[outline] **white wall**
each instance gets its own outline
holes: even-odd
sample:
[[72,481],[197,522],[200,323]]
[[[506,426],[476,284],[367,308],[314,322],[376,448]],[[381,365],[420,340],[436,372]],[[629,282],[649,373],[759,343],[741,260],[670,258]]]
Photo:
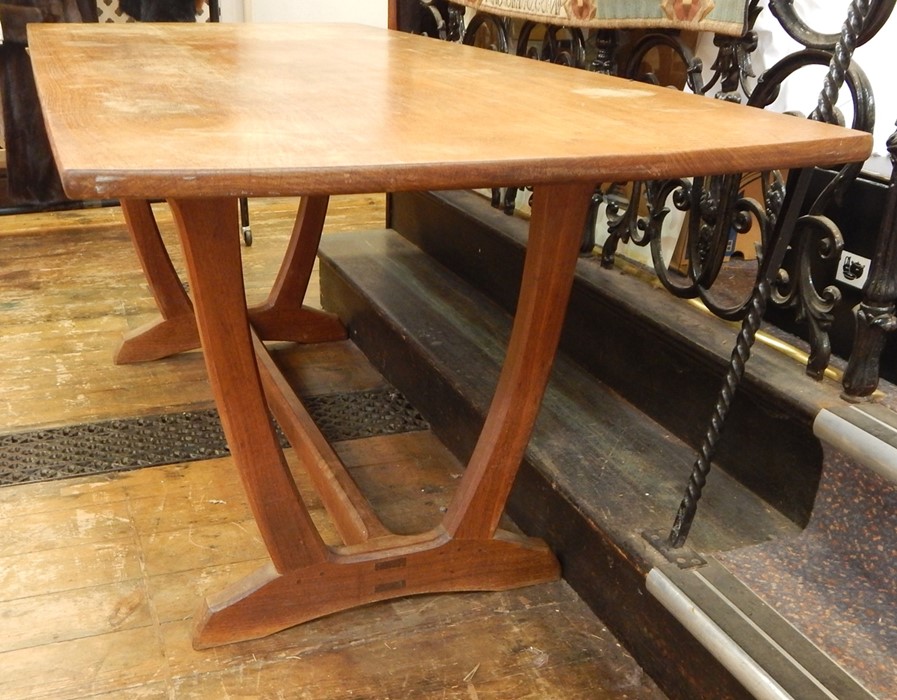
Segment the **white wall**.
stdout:
[[[873,88],[876,106],[876,118],[874,152],[879,155],[886,155],[886,140],[894,132],[897,119],[897,91],[893,90],[893,51],[897,41],[897,9],[885,25],[869,43],[857,49],[853,58],[867,75]],[[800,70],[784,83],[780,96],[769,108],[779,111],[793,110],[809,115],[816,106],[827,68],[814,66]],[[802,47],[788,36],[765,6],[755,25],[758,34],[759,48],[753,55],[754,71],[758,75],[779,60]],[[793,0],[796,10],[816,31],[838,34],[846,17],[849,0]],[[705,62],[705,78],[709,78],[709,69],[716,52],[710,36],[705,36],[698,50]],[[849,125],[853,115],[848,90],[844,87],[838,105],[842,110]]]
[[385,27],[387,23],[387,0],[341,0],[337,2],[330,0],[222,0],[222,12],[224,16],[224,4],[241,4],[241,20],[259,22],[350,22]]
[[219,0],[219,5],[221,16],[221,21],[226,22],[242,22],[244,19],[244,7],[243,9],[244,0]]

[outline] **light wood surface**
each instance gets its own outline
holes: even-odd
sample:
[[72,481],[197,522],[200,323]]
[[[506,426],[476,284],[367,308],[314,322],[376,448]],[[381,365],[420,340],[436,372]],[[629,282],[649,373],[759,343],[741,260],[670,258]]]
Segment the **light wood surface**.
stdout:
[[[178,354],[152,362],[124,365],[111,364],[111,357],[122,336],[131,334],[154,321],[158,313],[130,239],[120,207],[0,217],[0,241],[5,252],[0,261],[4,331],[0,336],[0,426],[7,432],[207,407],[213,403],[202,355],[196,352]],[[249,206],[256,241],[241,251],[247,298],[252,305],[263,303],[289,242],[298,199],[253,199]],[[384,227],[385,197],[368,195],[332,198],[327,214],[325,232],[354,231]],[[180,278],[186,275],[169,207],[161,202],[153,205],[153,214]],[[294,368],[298,359],[284,345],[276,356],[282,368]],[[312,278],[307,300],[311,306],[319,305],[317,275]],[[328,370],[334,374],[340,372],[339,363]]]
[[[351,697],[452,699],[518,698],[533,700],[661,700],[663,695],[568,586],[560,582],[523,591],[419,597],[368,607],[317,621],[267,639],[200,652],[191,649],[191,618],[197,599],[262,565],[267,557],[231,458],[122,473],[0,488],[0,699],[9,700],[164,698],[219,700],[227,697],[333,699]],[[137,365],[110,365],[110,356],[123,329],[148,321],[154,306],[118,208],[0,217],[2,295],[5,327],[0,337],[0,419],[4,432],[208,407],[212,396],[197,352]],[[390,530],[412,533],[433,526],[456,483],[461,468],[430,434],[420,433],[343,442],[338,451]],[[383,381],[349,342],[319,346],[283,346],[275,353],[302,391],[314,394],[379,389]],[[248,297],[262,302],[289,240],[296,200],[250,201],[255,243],[242,251]],[[325,231],[361,230],[383,226],[383,197],[338,197],[331,200]],[[340,541],[291,452],[287,456],[327,541]],[[173,224],[164,204],[153,207],[164,240],[173,242]],[[179,272],[184,268],[176,245],[171,252]],[[310,303],[314,303],[318,283],[313,276]],[[427,500],[412,498],[425,488]]]
[[[565,584],[557,583],[520,592],[418,597],[365,608],[314,622],[268,639],[200,652],[191,647],[191,616],[197,598],[264,564],[267,556],[230,459],[137,470],[114,478],[102,476],[0,489],[0,523],[6,532],[0,554],[0,696],[5,700],[164,698],[208,700],[236,697],[330,700],[337,698],[530,698],[534,700],[616,700],[621,697],[660,700],[664,697],[607,630]],[[435,454],[433,437],[423,434],[402,440],[365,440],[341,449],[355,474],[371,470],[371,479],[378,479],[384,463],[405,478],[382,486],[378,507],[393,502],[394,514],[407,524],[425,526],[429,513],[394,507],[400,503],[421,505],[406,496],[413,487],[434,493],[452,486],[450,463],[426,471],[406,460],[409,453]],[[338,539],[319,506],[312,513],[328,538]],[[310,496],[309,484],[299,481]]]
[[[118,30],[71,25],[35,28],[30,37],[36,80],[63,183],[71,196],[169,199],[184,254],[196,323],[222,424],[270,562],[205,601],[195,617],[195,648],[255,639],[339,610],[413,594],[474,590],[501,590],[554,580],[560,566],[545,544],[502,529],[499,520],[535,421],[558,342],[586,213],[596,181],[765,169],[864,159],[870,149],[870,136],[663,90],[386,31],[358,27],[226,25],[200,27],[139,25]],[[266,361],[263,341],[280,340],[282,326],[294,326],[291,339],[317,343],[341,336],[341,329],[313,309],[290,315],[288,299],[300,310],[323,223],[327,196],[339,193],[500,185],[512,181],[535,184],[527,256],[509,349],[481,436],[441,522],[421,532],[394,536],[355,491],[272,362]],[[283,266],[265,307],[275,323],[256,323],[246,306],[236,195],[306,194]],[[163,318],[142,337],[129,338],[131,361],[152,359],[193,347],[188,300],[157,232],[136,203],[127,207],[133,237]],[[342,545],[327,543],[298,487],[267,412],[269,404],[295,415],[287,432],[342,533]],[[352,51],[341,50],[346,31],[352,34]]]
[[611,181],[736,172],[864,160],[872,147],[869,135],[583,71],[369,27],[338,25],[31,25],[28,33],[38,89],[63,180],[70,196],[159,198],[168,196],[322,194],[458,188],[576,180]]

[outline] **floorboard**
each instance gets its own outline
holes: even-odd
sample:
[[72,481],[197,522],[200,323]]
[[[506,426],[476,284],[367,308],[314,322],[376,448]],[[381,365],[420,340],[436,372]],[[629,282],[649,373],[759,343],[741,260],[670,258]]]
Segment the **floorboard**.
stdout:
[[[564,582],[501,593],[422,596],[373,605],[318,620],[262,640],[197,652],[190,645],[191,617],[201,595],[217,589],[259,566],[266,556],[230,458],[208,460],[0,488],[0,698],[13,700],[95,698],[406,698],[659,699],[664,696]],[[4,252],[0,267],[4,328],[0,343],[0,429],[4,433],[208,406],[211,400],[199,352],[126,368],[111,365],[111,354],[120,334],[152,317],[152,306],[117,209],[0,218]],[[339,453],[388,525],[404,533],[424,530],[438,518],[456,482],[461,467],[428,431],[339,442]],[[283,345],[275,353],[302,393],[356,391],[383,386],[383,380],[348,342],[299,351]],[[249,298],[260,298],[286,242],[295,201],[252,202],[253,246],[243,249]],[[328,230],[383,226],[383,197],[336,198],[327,223]],[[291,455],[291,465],[325,539],[335,543],[336,533]],[[171,237],[171,222],[163,205],[156,207],[164,236]]]

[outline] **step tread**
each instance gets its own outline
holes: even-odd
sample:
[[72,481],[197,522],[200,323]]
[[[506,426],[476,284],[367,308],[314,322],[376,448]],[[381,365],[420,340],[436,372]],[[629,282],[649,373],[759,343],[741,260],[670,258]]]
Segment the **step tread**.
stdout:
[[[561,344],[568,355],[620,395],[695,449],[700,445],[719,392],[738,330],[682,300],[675,299],[664,289],[631,270],[604,270],[593,257],[580,259]],[[801,380],[805,373],[796,360],[758,342],[736,396],[713,462],[800,525],[807,524],[820,475],[822,450],[810,427],[820,405],[842,401],[836,382]],[[393,195],[391,221],[399,232],[425,252],[506,308],[511,310],[521,271],[527,234],[525,221],[496,212],[478,194],[467,192],[434,192]],[[757,434],[776,434],[777,440],[755,440]]]
[[[615,539],[628,541],[633,549],[645,555],[650,548],[640,536],[641,530],[670,527],[695,456],[693,450],[561,354],[558,359],[527,456],[588,519],[598,522]],[[511,319],[503,310],[394,232],[381,231],[326,236],[320,250],[324,259],[361,290],[378,313],[387,315],[409,342],[418,345],[482,415],[486,410],[503,356]],[[716,471],[705,492],[700,522],[696,524],[689,544],[700,551],[722,551],[797,532],[794,524],[722,471]]]
[[803,700],[871,700],[876,697],[725,567],[711,557],[705,566],[684,570],[670,564],[653,570],[648,577],[648,589],[709,649],[726,665],[757,698],[799,698]]
[[726,568],[816,645],[881,697],[894,697],[894,668],[897,663],[897,564],[897,485],[881,477],[874,470],[861,468],[850,456],[829,448],[811,522],[799,535],[716,555]]
[[823,409],[817,416],[814,422],[814,433],[821,439],[857,460],[893,483],[897,483],[897,414],[885,405],[869,403],[862,404],[842,404]]

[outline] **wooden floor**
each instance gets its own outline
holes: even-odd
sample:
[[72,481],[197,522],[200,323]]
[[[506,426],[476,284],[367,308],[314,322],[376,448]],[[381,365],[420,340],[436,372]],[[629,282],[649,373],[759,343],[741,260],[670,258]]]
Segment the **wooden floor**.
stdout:
[[[502,593],[426,596],[375,605],[325,618],[259,641],[199,652],[190,647],[191,616],[201,593],[217,589],[262,563],[266,555],[229,458],[0,488],[0,698],[328,698],[467,698],[660,699],[662,694],[563,582]],[[118,208],[0,218],[0,309],[3,315],[0,355],[0,429],[3,433],[207,407],[211,399],[199,352],[152,363],[117,368],[109,360],[122,332],[152,318],[153,309]],[[339,452],[388,525],[399,531],[420,530],[437,518],[460,472],[460,467],[426,431],[340,443]],[[377,387],[382,381],[349,342],[304,349],[285,348],[279,353],[297,383],[311,393]],[[253,201],[254,246],[243,249],[249,298],[261,299],[285,245],[296,201]],[[326,231],[383,227],[382,196],[334,199]],[[309,495],[314,517],[327,540],[336,537],[318,501]],[[161,204],[157,211],[165,237],[172,237],[170,218]],[[296,469],[297,483],[307,493],[301,470]]]

